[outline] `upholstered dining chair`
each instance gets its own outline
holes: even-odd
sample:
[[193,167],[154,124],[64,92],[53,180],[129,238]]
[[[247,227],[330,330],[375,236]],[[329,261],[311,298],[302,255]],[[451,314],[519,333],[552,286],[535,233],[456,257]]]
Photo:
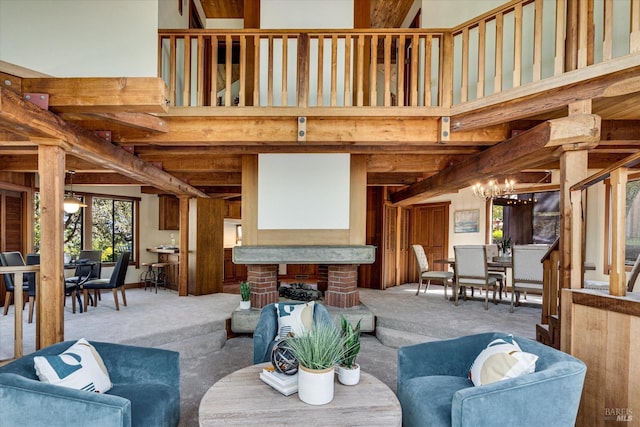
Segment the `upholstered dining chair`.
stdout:
[[[4,252],[0,253],[0,264],[5,267],[12,266],[25,266],[26,264],[21,253],[16,251]],[[14,280],[14,274],[3,274],[6,289],[4,309],[3,315],[7,315],[10,304],[15,291]],[[25,273],[23,276],[23,286],[22,290],[24,294],[29,292],[29,276]],[[33,306],[35,303],[35,287],[33,293],[33,298],[29,298],[30,308],[30,313],[33,313]],[[24,305],[20,308],[24,310]],[[22,300],[26,302],[26,298]],[[32,323],[30,319],[28,323]]]
[[541,294],[543,290],[543,277],[544,279],[542,259],[548,250],[548,246],[544,245],[514,245],[512,248],[512,290],[510,312],[514,311],[514,300],[517,300],[520,292],[533,291]]
[[426,293],[432,280],[442,281],[444,288],[444,298],[447,299],[447,289],[448,283],[453,277],[453,273],[448,271],[434,271],[429,269],[428,260],[422,245],[414,244],[412,246],[416,260],[419,277],[419,281],[416,293],[418,295],[424,280],[428,280],[423,293]]
[[[90,290],[112,289],[115,307],[119,312],[119,304],[117,291],[120,289],[124,306],[126,306],[125,280],[130,256],[129,252],[123,252],[119,257],[112,273],[109,279],[92,279],[80,284],[83,292],[85,311],[88,311],[89,293]],[[94,298],[94,305],[97,305],[97,298]]]
[[[627,284],[627,292],[633,292],[637,280],[640,273],[640,253],[635,261],[631,271],[629,277]],[[586,289],[592,289],[604,291],[609,292],[609,282],[607,281],[585,280],[583,287]]]
[[[506,274],[506,268],[502,267],[489,267],[489,273],[497,275],[498,279],[499,287],[499,298],[502,299],[502,293],[504,288],[506,294],[505,284]],[[494,257],[498,257],[499,253],[498,244],[488,244],[484,247],[486,247],[487,259],[488,262],[492,261]]]
[[83,313],[83,306],[80,294],[80,286],[83,282],[94,279],[100,279],[101,273],[101,258],[102,254],[100,250],[81,250],[76,263],[76,268],[73,276],[65,278],[65,295],[68,295],[72,297],[72,312],[76,313],[76,299],[77,299],[80,313]]
[[458,289],[461,287],[478,288],[486,291],[485,296],[485,310],[488,310],[488,299],[489,289],[493,289],[493,300],[496,304],[496,290],[497,282],[499,278],[497,274],[489,274],[487,263],[486,248],[484,245],[458,245],[454,246],[455,260],[455,273],[456,277],[454,283],[455,306],[458,306]]

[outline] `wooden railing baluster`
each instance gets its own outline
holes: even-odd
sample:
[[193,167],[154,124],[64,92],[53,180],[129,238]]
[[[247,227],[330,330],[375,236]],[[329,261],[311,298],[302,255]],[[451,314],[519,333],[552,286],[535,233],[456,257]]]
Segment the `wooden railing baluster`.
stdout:
[[231,35],[226,36],[225,50],[226,48],[225,63],[225,100],[224,105],[227,107],[232,106],[232,92],[231,88],[232,84],[232,68],[233,70],[232,57],[233,43]]
[[369,106],[377,106],[377,72],[378,54],[377,56],[378,48],[378,38],[377,34],[373,34],[371,38],[371,42],[370,55],[371,57],[369,69],[370,77],[370,82],[369,89],[370,93],[369,98]]

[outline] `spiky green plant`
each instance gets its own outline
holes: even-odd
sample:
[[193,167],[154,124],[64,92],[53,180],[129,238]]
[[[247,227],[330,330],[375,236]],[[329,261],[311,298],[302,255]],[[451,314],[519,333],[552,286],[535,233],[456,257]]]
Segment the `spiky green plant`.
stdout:
[[340,362],[341,365],[351,370],[355,362],[355,360],[360,350],[360,332],[361,318],[357,323],[354,329],[352,325],[345,317],[341,315],[341,333],[343,341],[343,350]]
[[250,299],[250,283],[247,281],[244,281],[240,282],[240,292],[242,301],[249,301]]
[[304,332],[303,334],[287,339],[289,345],[293,354],[301,365],[307,369],[320,370],[331,368],[339,362],[342,356],[343,350],[343,340],[339,330],[331,323],[320,322],[314,325],[313,330]]

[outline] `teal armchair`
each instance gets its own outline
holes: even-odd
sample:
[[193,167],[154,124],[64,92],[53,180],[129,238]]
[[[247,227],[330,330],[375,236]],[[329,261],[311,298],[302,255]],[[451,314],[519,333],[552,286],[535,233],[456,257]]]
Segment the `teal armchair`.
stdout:
[[90,342],[103,359],[113,385],[112,389],[103,394],[68,388],[39,381],[34,368],[34,357],[40,355],[56,355],[62,353],[76,341],[67,341],[50,346],[16,360],[0,368],[0,423],[3,427],[24,426],[63,426],[122,427],[141,426],[173,427],[178,425],[180,416],[180,382],[179,353],[167,350],[97,342]]
[[513,336],[523,351],[537,355],[536,372],[476,387],[467,377],[469,369],[479,353],[494,339],[507,337],[502,333],[485,333],[446,340],[429,342],[398,348],[398,367],[397,394],[402,407],[403,427],[425,426],[467,426],[471,427],[498,426],[536,427],[543,426],[566,427],[574,425],[580,401],[586,370],[585,364],[572,356],[537,342],[521,337]]

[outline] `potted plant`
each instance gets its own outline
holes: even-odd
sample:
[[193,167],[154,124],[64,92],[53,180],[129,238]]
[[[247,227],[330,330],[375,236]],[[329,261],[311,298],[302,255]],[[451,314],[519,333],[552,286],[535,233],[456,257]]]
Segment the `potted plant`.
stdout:
[[251,289],[250,284],[248,281],[241,281],[240,284],[240,290],[241,298],[240,307],[242,310],[246,310],[250,309],[251,305],[250,300],[250,293]]
[[357,323],[355,329],[352,325],[344,316],[341,316],[341,334],[343,341],[343,347],[341,359],[338,368],[338,378],[340,382],[345,385],[354,385],[358,383],[360,378],[360,366],[354,362],[360,350],[360,332],[361,318]]
[[287,338],[292,353],[299,362],[298,379],[298,396],[303,402],[313,405],[323,405],[332,401],[334,392],[335,365],[340,361],[343,351],[343,340],[339,330],[331,323],[320,322],[314,325],[313,329],[295,337]]

